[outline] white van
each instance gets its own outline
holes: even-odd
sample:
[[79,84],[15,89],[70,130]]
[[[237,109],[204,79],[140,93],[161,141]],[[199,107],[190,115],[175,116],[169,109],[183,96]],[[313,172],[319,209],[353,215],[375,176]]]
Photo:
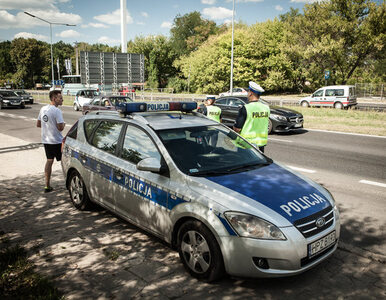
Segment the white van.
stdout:
[[312,95],[301,99],[299,102],[300,105],[304,107],[314,106],[329,107],[333,107],[337,109],[348,108],[348,107],[357,105],[357,100],[355,86],[347,85],[342,85],[340,86],[329,86],[323,87],[314,92]]

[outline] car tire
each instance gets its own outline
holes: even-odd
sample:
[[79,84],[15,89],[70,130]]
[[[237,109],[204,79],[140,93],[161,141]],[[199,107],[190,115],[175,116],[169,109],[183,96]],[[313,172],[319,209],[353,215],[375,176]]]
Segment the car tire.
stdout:
[[343,104],[341,102],[337,102],[334,104],[334,108],[337,109],[343,109]]
[[32,100],[31,99],[30,104],[33,104],[35,102]]
[[301,104],[302,107],[309,107],[310,106],[308,102],[306,101],[302,101]]
[[272,122],[269,118],[268,122],[269,120],[268,125],[268,134],[271,134],[272,132],[273,127],[272,129],[273,126],[272,125]]
[[73,204],[76,208],[80,210],[84,210],[90,207],[91,202],[87,192],[87,190],[81,175],[75,170],[71,172],[68,183],[68,188],[70,195],[71,200]]
[[221,251],[216,239],[210,230],[201,222],[197,220],[191,220],[184,223],[180,228],[178,232],[178,241],[177,246],[180,258],[186,270],[194,277],[207,282],[211,282],[220,279],[225,273],[224,265]]
[[73,107],[75,111],[79,111],[79,107],[75,102],[73,106]]
[[25,104],[21,104],[20,107],[22,109],[26,108],[25,107]]

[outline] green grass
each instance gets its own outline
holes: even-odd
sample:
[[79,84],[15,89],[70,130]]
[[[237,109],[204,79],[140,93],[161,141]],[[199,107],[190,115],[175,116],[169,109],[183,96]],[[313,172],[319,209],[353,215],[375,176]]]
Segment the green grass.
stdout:
[[[386,112],[362,111],[353,109],[345,110],[340,110],[328,108],[310,108],[296,107],[295,110],[302,113],[304,117],[304,128],[338,131],[356,133],[386,136]],[[287,107],[293,109],[295,107]]]
[[63,295],[55,288],[53,283],[48,279],[34,272],[34,265],[28,260],[26,250],[19,246],[7,247],[0,250],[0,299],[64,299]]

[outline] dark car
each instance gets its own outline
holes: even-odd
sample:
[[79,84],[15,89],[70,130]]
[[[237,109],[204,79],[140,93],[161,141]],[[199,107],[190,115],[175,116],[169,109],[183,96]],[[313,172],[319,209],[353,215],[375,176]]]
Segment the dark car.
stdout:
[[86,114],[91,111],[100,110],[112,110],[112,111],[116,110],[115,106],[120,103],[125,103],[134,101],[129,97],[128,96],[112,95],[101,95],[96,97],[89,103],[85,103],[83,106],[82,111],[83,114]]
[[32,96],[24,90],[14,90],[14,91],[17,95],[22,97],[24,99],[25,103],[33,104],[34,100]]
[[[287,132],[296,129],[303,128],[303,115],[300,113],[290,109],[281,107],[273,106],[270,105],[266,102],[260,98],[260,101],[267,105],[269,105],[270,109],[269,127],[268,131],[269,133],[278,132]],[[222,123],[228,126],[233,126],[237,117],[239,109],[244,105],[248,103],[248,98],[241,96],[230,96],[218,98],[215,102],[214,105],[218,106],[222,111]]]
[[0,109],[4,107],[16,107],[25,108],[25,103],[23,98],[17,95],[14,91],[10,90],[0,90]]

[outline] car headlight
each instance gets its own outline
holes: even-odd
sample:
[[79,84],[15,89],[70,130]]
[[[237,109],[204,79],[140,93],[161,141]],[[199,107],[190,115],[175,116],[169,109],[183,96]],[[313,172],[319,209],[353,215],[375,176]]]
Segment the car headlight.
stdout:
[[274,119],[278,121],[287,121],[287,118],[285,116],[274,114],[270,114],[270,116]]
[[235,212],[226,212],[224,214],[226,218],[233,228],[238,234],[239,236],[244,237],[260,239],[279,240],[286,240],[286,238],[279,228],[269,222],[257,217],[251,215]]

